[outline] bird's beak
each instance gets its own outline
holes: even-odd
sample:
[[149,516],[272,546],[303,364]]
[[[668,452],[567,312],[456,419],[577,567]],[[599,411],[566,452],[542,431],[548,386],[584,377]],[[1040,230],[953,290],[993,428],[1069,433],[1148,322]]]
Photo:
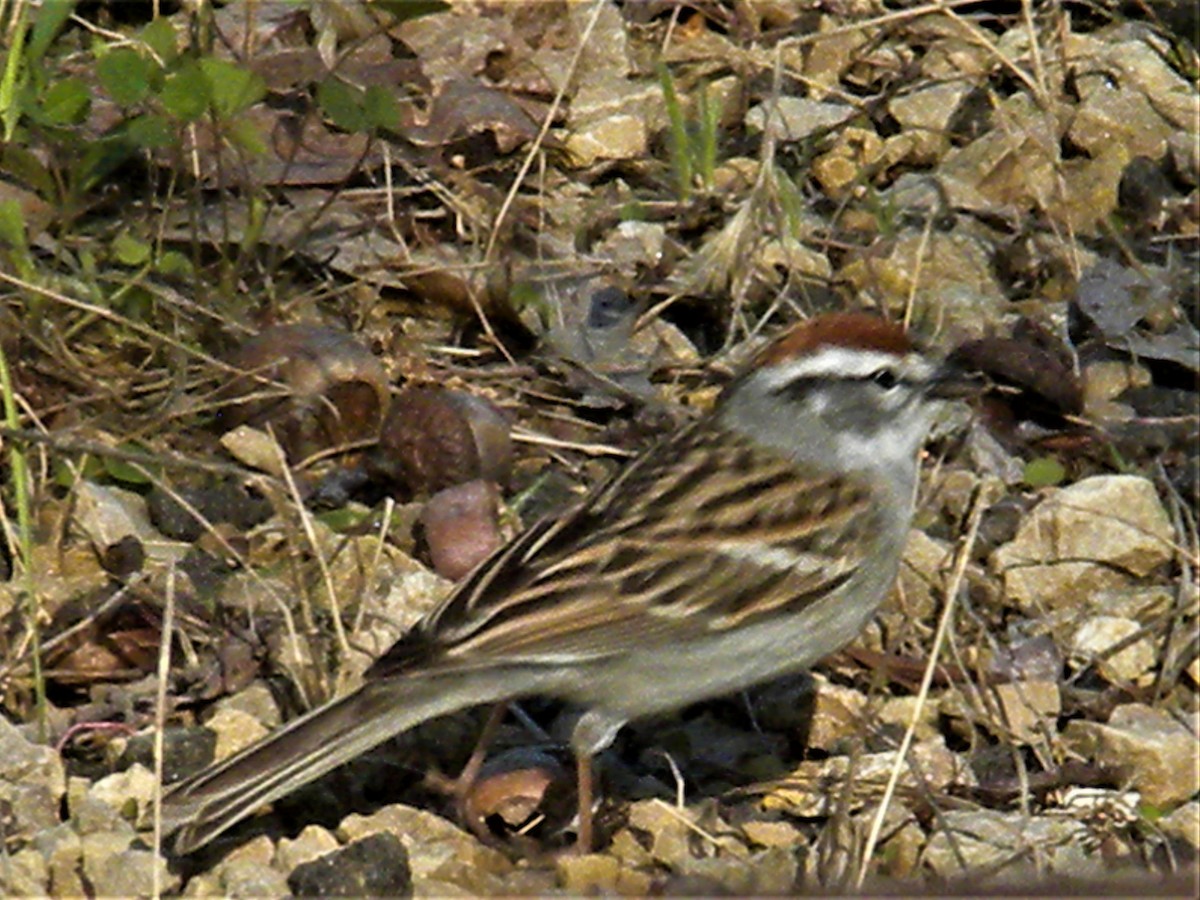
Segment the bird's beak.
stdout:
[[929,396],[940,399],[967,399],[977,396],[983,392],[987,385],[987,379],[979,372],[967,369],[953,361],[946,361],[940,365],[931,378],[928,390]]

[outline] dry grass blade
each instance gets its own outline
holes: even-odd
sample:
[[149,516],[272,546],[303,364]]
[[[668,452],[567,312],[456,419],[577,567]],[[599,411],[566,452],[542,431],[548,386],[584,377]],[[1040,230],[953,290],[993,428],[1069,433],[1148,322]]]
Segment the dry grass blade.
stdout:
[[906,759],[932,685],[939,657],[948,635],[956,607],[956,602],[978,533],[985,505],[977,494],[971,510],[966,536],[961,544],[953,573],[946,590],[946,598],[936,631],[910,721],[897,752],[895,761],[864,847],[858,872],[854,882],[855,889],[861,891],[867,875],[870,861],[882,830],[887,811],[906,763]]
[[156,858],[152,864],[152,897],[157,900],[162,894],[161,869],[157,862],[162,856],[163,837],[162,822],[162,799],[164,760],[164,739],[167,705],[167,695],[170,671],[172,638],[174,627],[175,597],[175,568],[172,564],[167,571],[156,688],[156,702],[154,726],[154,765],[155,787],[153,798],[153,840],[152,847]]

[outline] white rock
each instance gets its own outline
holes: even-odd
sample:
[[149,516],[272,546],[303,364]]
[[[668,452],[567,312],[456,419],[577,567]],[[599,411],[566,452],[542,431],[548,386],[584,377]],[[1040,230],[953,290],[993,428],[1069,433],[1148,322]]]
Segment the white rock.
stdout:
[[1095,616],[1086,620],[1076,631],[1071,644],[1071,654],[1077,668],[1082,668],[1095,661],[1099,672],[1110,682],[1116,684],[1141,684],[1150,674],[1156,660],[1156,651],[1147,634],[1114,653],[1109,650],[1143,629],[1139,623],[1130,619],[1114,616]]

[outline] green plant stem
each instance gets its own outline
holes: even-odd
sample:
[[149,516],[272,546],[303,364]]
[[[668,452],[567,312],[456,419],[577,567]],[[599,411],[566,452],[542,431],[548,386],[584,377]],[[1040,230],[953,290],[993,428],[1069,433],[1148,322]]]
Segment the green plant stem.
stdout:
[[[45,740],[47,704],[40,652],[40,606],[32,572],[33,531],[29,490],[29,470],[24,450],[14,441],[10,451],[10,467],[18,530],[16,551],[21,567],[23,588],[28,605],[28,625],[31,637],[31,662],[36,704],[39,740]],[[0,399],[3,403],[6,424],[11,428],[18,428],[20,423],[14,390],[4,348],[0,345]]]
[[658,67],[658,73],[666,110],[670,124],[669,146],[670,154],[680,198],[685,200],[690,196],[692,188],[692,160],[689,151],[689,140],[686,120],[674,84],[674,80],[666,66],[660,63]]
[[0,78],[0,119],[3,123],[5,142],[11,141],[22,113],[16,101],[17,89],[19,85],[20,68],[23,60],[26,33],[25,4],[18,4],[14,13],[15,20],[8,30],[12,35],[12,43],[6,56],[3,74]]

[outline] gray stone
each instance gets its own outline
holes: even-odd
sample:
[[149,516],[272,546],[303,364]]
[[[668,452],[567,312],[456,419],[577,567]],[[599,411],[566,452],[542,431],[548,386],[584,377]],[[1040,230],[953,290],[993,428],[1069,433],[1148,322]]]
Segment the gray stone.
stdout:
[[1167,139],[1176,129],[1158,114],[1148,99],[1140,91],[1106,86],[1095,90],[1079,105],[1068,131],[1069,138],[1094,156],[1114,143],[1120,144],[1128,153],[1128,158],[1140,155],[1159,159],[1165,151]]
[[83,836],[81,840],[82,872],[86,881],[93,884],[110,877],[108,867],[112,859],[128,851],[135,837],[132,828],[128,828],[127,823],[121,823],[126,825],[129,831],[96,831]]
[[982,336],[1003,319],[1009,305],[1004,289],[996,277],[992,260],[993,250],[986,235],[973,226],[959,223],[952,231],[926,233],[922,228],[906,228],[890,241],[851,258],[838,274],[839,280],[844,280],[861,293],[875,297],[880,308],[900,318],[910,314],[918,327],[956,334],[963,338]]
[[92,798],[111,807],[123,818],[135,823],[145,821],[157,789],[157,783],[153,773],[140,764],[136,764],[125,770],[114,773],[101,779],[93,784],[89,793]]
[[[885,785],[896,762],[896,751],[864,754],[853,760],[848,756],[836,756],[828,759],[802,762],[785,777],[778,779],[772,791],[763,797],[762,806],[768,810],[782,810],[791,815],[805,818],[826,816],[841,808],[845,800],[840,788],[852,774],[857,785]],[[909,751],[909,763],[903,764],[898,782],[902,790],[943,790],[951,784],[968,785],[973,784],[973,777],[965,762],[946,747],[940,736],[932,740],[914,743]],[[868,798],[869,791],[855,791],[850,800],[852,809],[860,809]]]
[[1131,475],[1100,475],[1088,478],[1050,494],[1034,510],[1012,541],[994,553],[993,565],[1000,571],[1019,566],[1074,560],[1090,560],[1116,567],[1139,577],[1148,574],[1173,556],[1174,529],[1153,485],[1148,479]]
[[51,895],[56,897],[81,896],[85,895],[85,888],[81,877],[82,843],[80,836],[72,826],[66,823],[38,832],[32,844],[47,861],[49,867]]
[[935,84],[895,98],[888,105],[895,119],[906,129],[917,129],[933,131],[940,134],[945,132],[962,99],[971,91],[972,86],[966,79]]
[[296,896],[323,897],[352,897],[375,896],[402,897],[412,895],[412,876],[405,847],[396,835],[386,832],[377,832],[299,866],[288,876],[287,883]]
[[858,115],[858,110],[846,104],[823,102],[807,98],[783,96],[778,98],[777,106],[772,109],[769,104],[760,104],[753,107],[746,113],[745,122],[748,128],[761,132],[768,132],[780,141],[798,141],[811,136],[816,132],[830,129]]
[[1098,877],[1105,867],[1101,856],[1090,851],[1089,828],[1073,818],[1038,817],[988,810],[969,811],[947,811],[938,817],[924,854],[924,864],[942,879],[971,878],[971,885],[1008,883],[1036,877],[1042,885],[1046,876]]
[[159,890],[165,892],[177,890],[180,882],[179,876],[170,872],[166,860],[147,850],[128,849],[95,861],[88,867],[90,884],[95,896],[106,897],[146,897],[154,895],[155,871],[157,867]]
[[694,817],[686,808],[678,809],[657,798],[631,804],[628,810],[628,827],[639,836],[655,862],[672,867],[677,866],[690,857],[691,842],[696,836]]
[[79,834],[86,837],[94,833],[119,832],[133,834],[133,827],[128,820],[123,818],[117,808],[105,800],[92,794],[92,784],[87,779],[72,777],[68,793],[68,806],[70,821]]
[[289,872],[298,866],[330,853],[340,846],[335,836],[327,829],[314,825],[309,825],[294,839],[284,839],[280,840],[275,857],[275,865],[284,872]]
[[26,848],[13,854],[0,858],[0,893],[7,897],[44,896],[48,895],[49,875],[45,859],[34,848]]
[[290,897],[292,893],[285,875],[281,872],[248,859],[240,859],[221,867],[220,890],[213,892],[218,896],[222,895],[235,898]]
[[1189,728],[1164,711],[1141,704],[1126,704],[1115,709],[1107,724],[1085,721],[1071,721],[1063,733],[1065,746],[1103,766],[1127,773],[1130,787],[1140,791],[1146,801],[1157,806],[1172,806],[1192,798],[1200,789],[1200,771],[1196,764],[1200,743],[1197,739],[1195,723]]
[[709,883],[721,888],[721,894],[729,896],[786,896],[794,891],[799,873],[799,865],[794,854],[783,848],[774,848],[751,854],[743,853],[737,856],[730,854],[707,856],[689,856],[673,869],[698,886]]
[[1200,850],[1200,802],[1192,801],[1182,805],[1172,812],[1158,821],[1159,828],[1168,836],[1182,841],[1195,850]]
[[370,816],[352,815],[343,820],[337,830],[338,836],[347,843],[378,832],[389,832],[399,837],[408,853],[415,891],[421,894],[425,882],[431,880],[455,884],[470,891],[480,892],[481,883],[492,876],[512,872],[512,864],[504,855],[487,846],[449,821],[430,812],[397,804],[385,807]]
[[215,753],[216,760],[224,759],[260,740],[269,733],[269,729],[252,714],[238,709],[227,708],[219,710],[205,721],[205,725],[217,734]]
[[277,728],[282,722],[280,710],[273,694],[265,682],[256,681],[247,688],[218,701],[213,706],[214,710],[231,710],[248,714],[267,728]]
[[292,894],[287,884],[286,875],[271,866],[271,862],[275,855],[275,845],[267,835],[261,835],[234,849],[219,862],[211,872],[205,873],[202,878],[190,880],[185,893],[191,896],[270,897],[286,897]]
[[1090,597],[1105,592],[1129,589],[1133,584],[1130,577],[1100,563],[1064,561],[1050,564],[1011,567],[1003,573],[1004,596],[1027,614],[1038,615],[1055,609],[1071,613],[1086,606]]
[[593,120],[578,127],[567,139],[565,143],[574,164],[580,166],[588,166],[601,159],[631,159],[640,157],[646,151],[648,136],[644,120],[640,115],[619,114],[602,119]]
[[6,803],[5,813],[11,820],[6,824],[5,835],[10,839],[32,836],[44,830],[56,827],[59,823],[59,801],[54,798],[45,784],[5,784],[0,784],[0,799]]
[[28,741],[7,718],[0,716],[0,792],[7,785],[43,785],[56,803],[66,791],[66,775],[61,759],[53,748]]
[[622,864],[617,858],[605,854],[589,853],[588,854],[563,856],[554,861],[558,884],[569,894],[577,896],[597,895],[602,896],[609,896],[617,894],[617,886]]
[[1041,745],[1047,735],[1054,733],[1056,720],[1061,711],[1061,697],[1057,681],[1030,680],[997,684],[990,688],[997,707],[988,714],[986,721],[980,723],[995,733],[1000,726],[999,735],[1014,744],[1027,745],[1032,744]]

